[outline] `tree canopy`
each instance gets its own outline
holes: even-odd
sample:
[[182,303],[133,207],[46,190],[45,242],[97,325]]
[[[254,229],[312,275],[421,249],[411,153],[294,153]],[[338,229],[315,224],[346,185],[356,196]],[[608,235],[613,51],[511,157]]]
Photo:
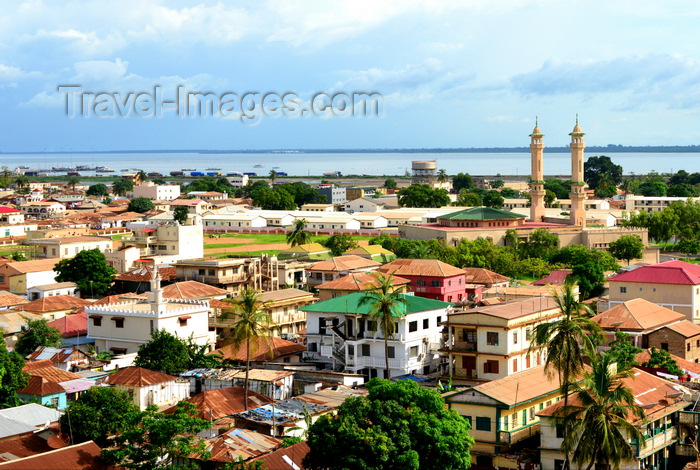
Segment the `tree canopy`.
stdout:
[[127,179],[119,178],[113,182],[112,189],[113,194],[120,196],[126,196],[127,192],[132,191],[134,186],[133,182]]
[[117,271],[107,264],[105,256],[97,249],[80,251],[75,257],[68,259],[64,259],[57,263],[53,270],[59,274],[55,277],[56,282],[75,282],[83,297],[89,296],[100,297],[109,291],[114,281]]
[[138,353],[134,364],[139,367],[161,372],[172,375],[180,374],[188,369],[189,361],[189,354],[184,342],[164,329],[153,331],[150,341],[139,346]]
[[152,200],[146,197],[136,197],[131,200],[128,206],[128,210],[132,212],[143,213],[153,209],[155,207]]
[[58,329],[48,326],[48,321],[43,319],[28,321],[27,329],[21,333],[15,347],[15,351],[24,356],[30,354],[40,346],[59,347],[62,343],[62,336]]
[[108,188],[105,184],[101,183],[96,184],[92,185],[87,189],[86,194],[90,196],[108,196],[109,193]]
[[471,190],[474,186],[472,177],[467,173],[461,173],[461,172],[454,176],[452,182],[453,191],[459,193],[463,189]]
[[411,469],[432,470],[466,470],[471,464],[470,449],[475,440],[469,435],[470,424],[454,410],[446,410],[443,398],[437,391],[420,387],[410,380],[392,382],[374,377],[367,385],[369,392],[368,397],[350,397],[338,409],[337,416],[327,415],[321,416],[311,427],[308,439],[310,450],[304,460],[304,467],[310,470],[341,468],[349,470],[404,470]]
[[614,164],[609,157],[604,155],[602,156],[593,156],[588,158],[584,163],[584,179],[590,188],[595,190],[599,185],[602,178],[607,178],[608,184],[615,186],[621,183],[623,170],[622,166]]
[[306,219],[297,219],[294,223],[294,227],[293,231],[287,234],[286,238],[287,242],[292,246],[302,245],[310,243],[312,235],[306,228]]
[[398,204],[403,207],[420,207],[433,208],[442,207],[450,204],[450,199],[447,191],[443,189],[432,189],[428,184],[414,184],[406,188],[399,190]]
[[173,211],[173,216],[174,220],[183,225],[187,222],[189,212],[187,207],[183,206],[176,206]]
[[22,402],[17,395],[16,391],[28,385],[29,376],[23,369],[25,362],[24,358],[16,351],[8,351],[6,347],[4,339],[0,337],[0,408],[4,408],[18,406],[22,404]]
[[134,425],[134,414],[139,411],[129,394],[125,391],[110,387],[91,387],[76,400],[70,402],[66,412],[60,417],[61,431],[67,435],[71,435],[75,443],[92,440],[102,447],[107,446],[110,441],[109,437],[122,432]]
[[388,189],[395,189],[397,188],[397,184],[394,178],[387,178],[384,183],[384,187]]
[[630,234],[628,235],[624,235],[615,240],[610,242],[609,247],[609,252],[617,259],[622,259],[626,260],[629,266],[631,259],[638,259],[642,257],[644,248],[644,244],[640,236],[636,234]]
[[340,256],[347,251],[351,250],[359,246],[351,236],[346,234],[338,234],[330,236],[330,237],[320,242],[322,245],[330,249],[334,257],[335,256]]

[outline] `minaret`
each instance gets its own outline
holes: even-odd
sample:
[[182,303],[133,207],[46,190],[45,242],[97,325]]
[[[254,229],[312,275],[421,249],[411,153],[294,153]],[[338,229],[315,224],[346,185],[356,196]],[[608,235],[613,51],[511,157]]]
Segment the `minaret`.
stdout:
[[570,218],[570,224],[580,226],[585,229],[586,223],[586,214],[584,206],[585,195],[584,190],[585,185],[583,168],[585,143],[583,138],[585,134],[582,130],[578,123],[578,114],[576,117],[576,124],[573,130],[569,135],[571,136],[571,144],[570,142],[572,171],[571,177],[572,181],[570,196],[571,203]]
[[545,214],[544,199],[545,196],[543,170],[543,152],[544,148],[543,139],[544,135],[541,132],[537,124],[537,117],[535,127],[530,135],[531,139],[530,147],[531,153],[531,185],[530,193],[531,197],[530,216],[530,221],[535,222],[542,222]]
[[152,278],[150,282],[150,290],[147,294],[147,299],[151,306],[151,311],[154,313],[163,313],[165,310],[165,303],[163,297],[163,290],[161,286],[161,277],[158,268],[154,265],[152,273]]

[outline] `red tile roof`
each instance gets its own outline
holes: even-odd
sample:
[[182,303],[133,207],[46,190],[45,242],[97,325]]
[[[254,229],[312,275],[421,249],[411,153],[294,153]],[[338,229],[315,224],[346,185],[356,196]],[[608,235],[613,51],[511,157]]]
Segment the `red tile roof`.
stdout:
[[[318,289],[338,290],[357,291],[362,291],[370,287],[378,285],[377,276],[367,273],[350,273],[349,275],[343,276],[335,280],[327,282],[316,287]],[[394,286],[404,286],[411,283],[409,279],[393,276],[393,282]]]
[[547,285],[563,285],[565,282],[567,276],[572,273],[572,270],[564,269],[566,270],[554,270],[548,275],[543,278],[532,283],[532,285],[536,285],[540,286]]
[[631,282],[681,285],[700,285],[700,265],[685,262],[678,260],[674,260],[652,265],[644,266],[609,278],[609,282]]
[[199,297],[218,296],[228,294],[228,291],[196,281],[182,281],[163,287],[163,297],[173,299],[191,299]]
[[8,292],[0,291],[0,307],[9,307],[27,303],[30,302],[26,299],[10,293]]
[[71,309],[83,306],[91,305],[94,302],[80,298],[68,295],[58,295],[41,298],[15,308],[15,310],[44,313]]
[[[260,339],[257,345],[252,345],[251,350],[251,356],[250,360],[253,362],[264,362],[273,360],[280,357],[305,351],[306,347],[300,344],[285,340],[278,337],[271,337],[269,345],[264,339]],[[215,352],[222,355],[223,359],[227,359],[245,361],[247,349],[245,343],[236,350],[233,345],[228,345],[218,349]],[[270,347],[272,345],[272,353]]]
[[65,393],[65,389],[56,382],[50,381],[42,377],[36,376],[30,376],[27,386],[17,390],[17,393],[22,394],[38,396],[44,396],[59,393]]
[[47,325],[60,331],[63,338],[69,338],[71,337],[87,335],[88,329],[88,315],[84,311],[80,313],[70,314],[58,319],[51,321]]
[[414,277],[418,276],[433,277],[439,277],[443,278],[456,276],[465,274],[464,270],[450,265],[441,261],[432,259],[397,259],[378,268],[378,271],[404,277]]
[[91,440],[83,443],[15,460],[0,463],[0,468],[14,470],[96,470],[115,467],[108,466],[100,456],[101,448]]
[[599,324],[603,329],[640,330],[654,330],[666,325],[685,319],[684,315],[643,299],[638,298],[623,303],[616,306],[593,317],[592,320]]
[[51,447],[47,444],[47,440],[34,433],[29,434],[16,437],[0,441],[0,462],[18,459],[50,451]]
[[290,463],[290,462],[300,469],[304,468],[302,464],[302,460],[310,450],[309,445],[305,442],[300,442],[291,446],[279,449],[272,452],[261,457],[251,460],[251,462],[263,462],[262,468],[269,470],[291,470],[294,468]]
[[382,265],[379,262],[355,255],[344,255],[330,258],[314,264],[307,269],[311,271],[338,272],[353,269],[373,268]]
[[[208,420],[212,419],[215,420],[245,411],[244,401],[245,391],[244,387],[230,387],[226,388],[204,391],[186,400],[186,401],[195,405],[197,417]],[[271,398],[253,391],[249,389],[248,396],[248,408],[253,409],[274,402]],[[176,407],[173,407],[164,411],[166,413],[173,413]]]
[[17,209],[7,206],[2,205],[1,207],[0,205],[0,213],[13,213],[22,212],[18,209]]
[[[150,266],[142,266],[125,273],[116,276],[116,280],[135,282],[149,282],[153,277],[153,268]],[[158,269],[158,273],[163,281],[170,281],[176,278],[176,267],[164,267]]]
[[48,360],[32,361],[26,362],[23,371],[28,373],[31,376],[41,377],[47,380],[58,383],[71,380],[84,378],[81,375],[55,367],[51,361],[47,359]]
[[683,320],[677,323],[674,323],[665,327],[687,338],[693,337],[699,335],[700,335],[700,326],[687,320]]
[[140,386],[144,386],[157,384],[172,381],[176,379],[176,377],[139,367],[128,367],[121,369],[107,377],[106,382],[113,385]]
[[509,281],[509,278],[500,274],[484,268],[462,268],[465,272],[465,282],[471,284],[483,284],[489,286],[498,283]]

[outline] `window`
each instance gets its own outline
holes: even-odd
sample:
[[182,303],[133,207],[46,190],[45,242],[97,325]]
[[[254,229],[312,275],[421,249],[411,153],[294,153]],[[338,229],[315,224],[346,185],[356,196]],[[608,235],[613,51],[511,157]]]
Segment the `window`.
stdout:
[[409,351],[409,357],[413,358],[418,356],[418,346],[412,346]]
[[442,317],[440,316],[438,316],[436,320],[436,325],[439,326],[440,326],[441,320],[442,322]]
[[515,331],[513,333],[513,344],[518,344],[518,333],[519,332]]
[[368,344],[362,344],[361,347],[361,355],[364,356],[370,356],[370,345]]
[[531,336],[532,332],[531,328],[527,327],[525,331],[525,339],[526,341],[530,341],[531,340]]
[[525,368],[528,369],[531,367],[531,359],[530,355],[527,355],[526,358],[526,363]]
[[623,294],[627,293],[627,288],[624,286],[620,286],[620,288],[619,289],[621,294]]
[[440,287],[441,285],[441,281],[438,279],[435,279],[431,280],[431,286],[434,287]]
[[686,344],[687,348],[688,353],[689,352],[691,348],[691,347],[690,343],[688,343]]
[[102,325],[102,317],[100,316],[91,316],[91,317],[93,321],[93,326],[94,326],[98,327]]
[[563,438],[564,436],[563,427],[564,426],[556,424],[558,425],[555,425],[556,433],[556,437],[559,438]]
[[5,279],[4,274],[0,274],[0,283],[4,283],[5,281]]
[[484,364],[484,373],[489,373],[498,374],[499,372],[499,362],[495,360],[487,360]]
[[667,351],[668,351],[668,343],[661,343],[661,349]]
[[487,332],[487,345],[491,345],[498,346],[499,342],[499,340],[498,336],[499,336],[498,332]]
[[202,275],[206,275],[206,269],[199,269],[198,272],[198,274],[204,276]]
[[468,421],[468,422],[471,428],[472,424],[472,417],[470,416],[462,415],[463,418]]
[[55,407],[57,408],[59,404],[59,398],[57,397],[55,397],[50,399],[51,403],[50,407],[51,406]]
[[118,328],[124,328],[124,318],[113,318],[113,319],[115,322],[115,327]]
[[429,327],[429,319],[427,318],[423,320],[423,329],[428,329]]
[[483,431],[491,431],[491,418],[489,417],[476,417],[476,430]]
[[535,407],[533,406],[534,407],[530,407],[529,412],[529,418],[530,420],[534,420],[535,418]]
[[389,346],[388,349],[388,358],[392,358],[391,359],[395,358],[395,347],[393,346]]
[[513,370],[513,372],[517,372],[518,368],[518,365],[517,358],[516,358],[512,360]]
[[416,285],[422,287],[426,285],[426,281],[423,279],[417,279],[416,281]]
[[416,332],[418,328],[417,325],[417,321],[412,321],[410,322],[409,323],[409,332]]

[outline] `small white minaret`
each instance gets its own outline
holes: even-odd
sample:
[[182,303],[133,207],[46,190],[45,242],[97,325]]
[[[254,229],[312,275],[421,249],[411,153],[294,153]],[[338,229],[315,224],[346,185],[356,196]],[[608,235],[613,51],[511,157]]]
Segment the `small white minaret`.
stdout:
[[155,313],[164,313],[166,306],[163,297],[163,290],[161,287],[161,278],[157,266],[154,265],[152,276],[150,283],[150,292],[147,293],[147,299],[151,306],[151,311]]
[[531,139],[530,147],[531,153],[531,184],[530,194],[531,198],[530,217],[530,221],[535,222],[541,222],[544,218],[545,212],[544,199],[545,195],[543,169],[543,152],[544,148],[543,137],[536,118],[536,123],[535,127],[530,135]]

